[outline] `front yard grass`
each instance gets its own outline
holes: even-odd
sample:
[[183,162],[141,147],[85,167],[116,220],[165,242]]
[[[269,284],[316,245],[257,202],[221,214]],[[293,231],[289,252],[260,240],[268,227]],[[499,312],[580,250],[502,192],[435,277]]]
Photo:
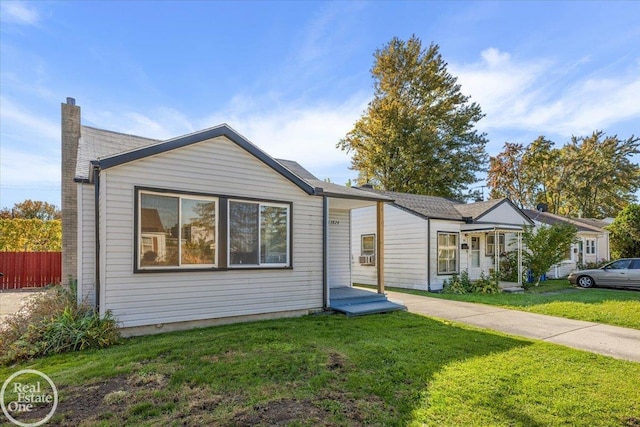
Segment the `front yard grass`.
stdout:
[[140,426],[171,425],[411,426],[530,426],[553,425],[590,426],[636,426],[640,424],[640,400],[636,391],[640,380],[640,364],[575,350],[556,345],[512,337],[401,312],[352,318],[336,315],[321,315],[232,325],[129,339],[120,346],[47,357],[0,369],[0,380],[25,367],[40,370],[52,377],[60,393],[60,401],[52,425]]
[[437,298],[486,304],[542,314],[600,323],[631,328],[640,329],[640,291],[605,289],[598,288],[592,289],[582,289],[571,286],[568,281],[560,279],[541,282],[539,286],[531,288],[520,294],[505,293],[495,294],[445,294],[397,288],[387,287],[388,290],[421,295]]

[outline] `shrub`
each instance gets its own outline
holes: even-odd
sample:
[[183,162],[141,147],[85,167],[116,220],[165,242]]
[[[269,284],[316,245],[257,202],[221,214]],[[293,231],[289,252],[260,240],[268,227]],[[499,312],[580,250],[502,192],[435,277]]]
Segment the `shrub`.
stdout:
[[443,284],[443,293],[458,294],[462,294],[471,292],[471,283],[467,271],[463,271],[460,275],[454,274],[450,279],[446,279]]
[[446,279],[443,284],[443,293],[454,294],[479,293],[497,293],[501,292],[499,285],[499,279],[498,274],[494,273],[487,275],[483,272],[481,272],[480,279],[473,281],[470,280],[467,271],[463,271],[460,275],[455,274],[450,279]]
[[472,282],[472,293],[477,293],[490,294],[503,292],[499,286],[499,273],[494,272],[487,275],[482,271],[480,277],[477,281]]
[[577,264],[577,270],[594,269],[600,268],[601,267],[610,262],[609,261],[609,260],[602,259],[602,260],[594,262],[580,263]]
[[117,322],[109,311],[103,318],[90,304],[77,304],[75,286],[67,287],[59,285],[51,287],[44,292],[30,299],[20,311],[8,317],[0,328],[0,363],[5,364],[24,359],[52,354],[91,348],[101,348],[118,343],[120,338]]
[[[509,251],[501,258],[500,263],[500,280],[511,282],[518,282],[518,251]],[[525,271],[524,267],[522,271],[523,277],[523,281],[525,281]]]

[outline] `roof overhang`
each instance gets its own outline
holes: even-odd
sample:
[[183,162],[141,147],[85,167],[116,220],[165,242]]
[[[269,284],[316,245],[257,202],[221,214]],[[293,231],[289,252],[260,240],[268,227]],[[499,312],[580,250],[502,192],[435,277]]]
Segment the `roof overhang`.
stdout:
[[474,224],[465,224],[461,225],[461,231],[464,232],[523,232],[523,227],[519,225],[509,224],[482,224],[476,223]]
[[363,194],[362,196],[358,195],[349,195],[324,191],[322,189],[316,188],[316,194],[319,195],[329,197],[329,207],[335,209],[343,209],[347,210],[360,208],[374,206],[379,202],[393,202],[391,198],[385,196],[372,194],[371,196]]

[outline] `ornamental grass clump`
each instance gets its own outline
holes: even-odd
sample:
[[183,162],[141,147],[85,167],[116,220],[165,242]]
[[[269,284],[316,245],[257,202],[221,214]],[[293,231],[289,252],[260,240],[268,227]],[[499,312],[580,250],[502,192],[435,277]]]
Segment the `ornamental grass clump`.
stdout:
[[33,297],[16,313],[8,317],[0,327],[0,364],[7,364],[20,360],[52,354],[94,348],[101,348],[119,343],[120,337],[117,321],[109,311],[103,317],[89,304],[77,302],[75,286],[73,284],[69,287],[58,285],[51,287],[44,292]]

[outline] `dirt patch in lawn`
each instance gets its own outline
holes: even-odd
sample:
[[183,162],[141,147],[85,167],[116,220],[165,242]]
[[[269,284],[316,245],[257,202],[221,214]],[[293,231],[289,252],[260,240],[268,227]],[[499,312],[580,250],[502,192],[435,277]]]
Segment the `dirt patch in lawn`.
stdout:
[[[184,385],[176,388],[168,388],[169,378],[161,373],[136,373],[118,376],[81,386],[58,386],[59,400],[55,415],[46,425],[59,426],[89,426],[101,423],[113,425],[134,424],[140,422],[189,426],[214,425],[245,426],[283,426],[293,424],[304,426],[335,426],[339,425],[362,426],[370,424],[372,413],[393,411],[378,396],[370,396],[366,399],[355,399],[348,393],[338,389],[323,391],[321,395],[308,398],[281,397],[251,405],[247,401],[247,397],[240,394],[216,394],[207,386]],[[338,353],[330,353],[325,364],[332,372],[341,373],[349,363],[344,356]],[[51,406],[43,406],[29,413],[29,417],[15,417],[18,421],[34,423],[43,419],[50,412]]]

